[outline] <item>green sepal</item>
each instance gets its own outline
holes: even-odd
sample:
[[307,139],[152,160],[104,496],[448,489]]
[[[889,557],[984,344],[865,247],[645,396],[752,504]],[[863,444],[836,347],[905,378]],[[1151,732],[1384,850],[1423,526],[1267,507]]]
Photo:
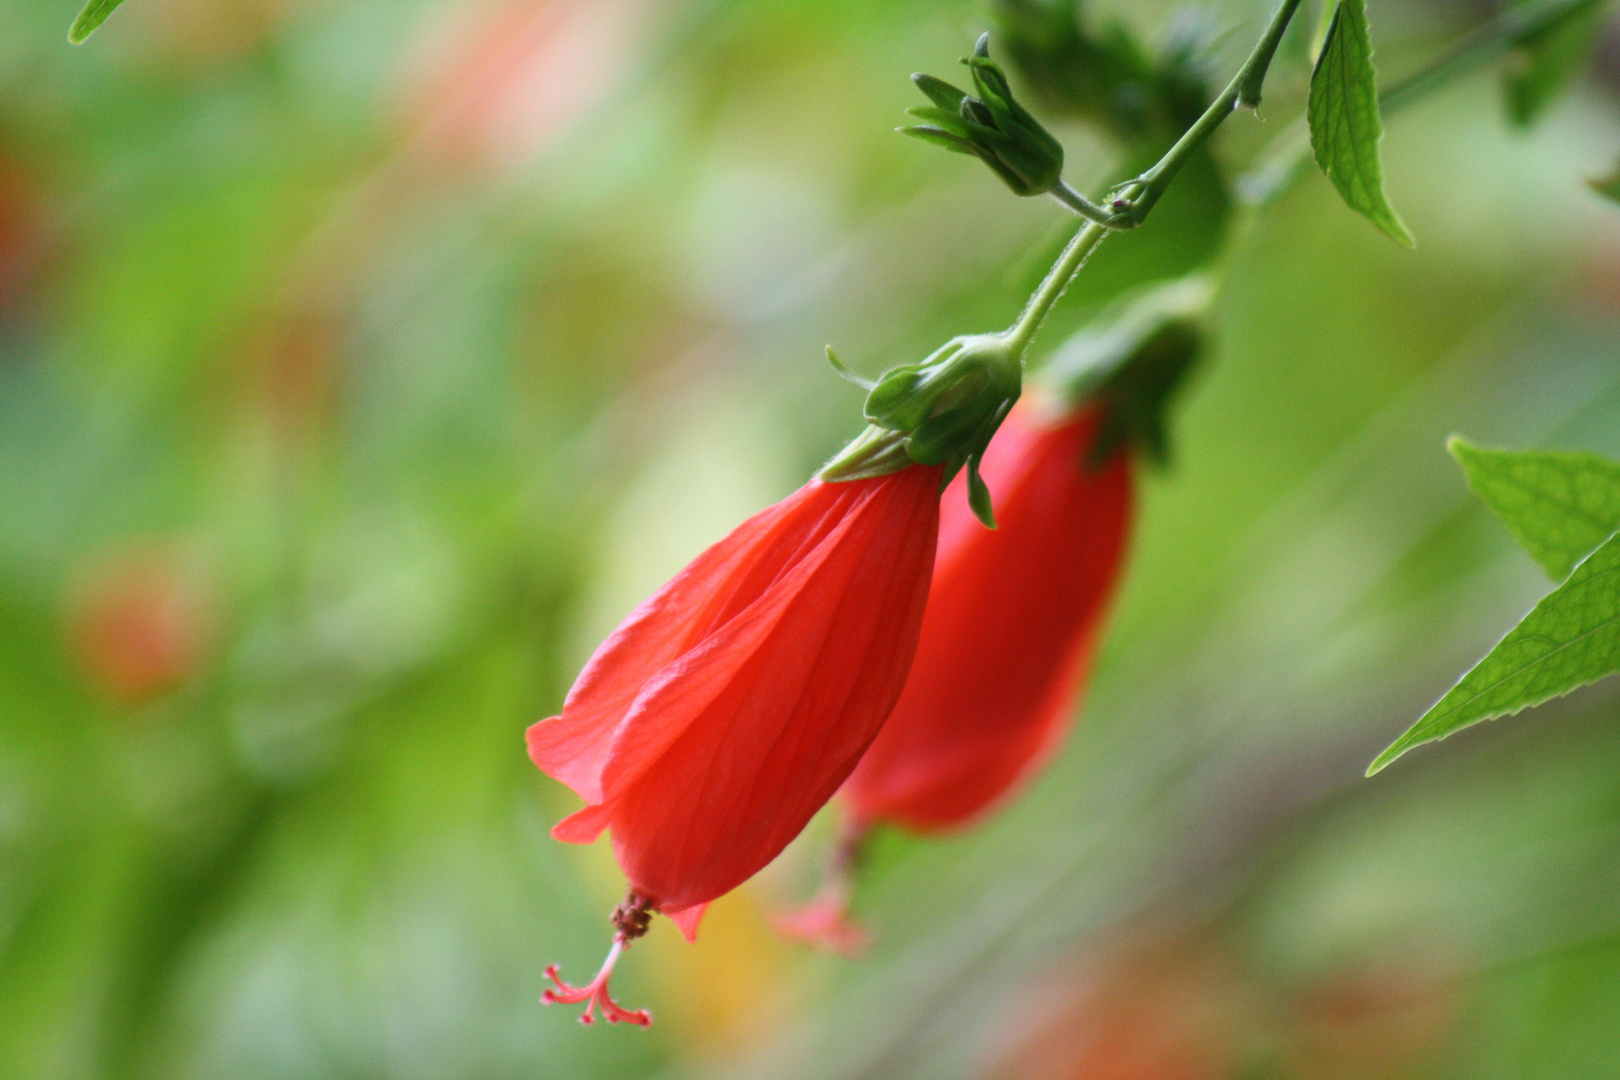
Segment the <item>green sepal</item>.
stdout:
[[918,392],[924,381],[920,366],[908,365],[893,369],[883,375],[868,395],[864,408],[866,419],[870,422],[889,429],[908,432],[921,424],[932,410],[932,404],[921,399]]
[[[1019,353],[1000,333],[955,337],[920,363],[897,366],[884,373],[868,393],[865,410],[870,426],[821,470],[820,477],[834,482],[893,472],[903,464],[944,465],[942,481],[947,482],[964,466],[969,467],[969,486],[984,486],[976,464],[1022,391],[1022,365]],[[994,527],[987,490],[974,508],[981,520]],[[830,356],[842,375],[843,366]]]
[[817,476],[827,482],[843,482],[887,475],[917,464],[906,451],[904,434],[869,424],[859,435],[844,447],[818,471]]
[[876,385],[875,381],[866,378],[853,371],[843,364],[836,355],[832,346],[829,344],[825,346],[826,354],[829,363],[839,377],[869,393],[873,390]]
[[998,528],[994,515],[991,494],[979,471],[981,453],[969,456],[965,465],[968,503],[978,520],[988,529],[994,530]]
[[968,96],[966,92],[945,81],[924,73],[915,73],[910,77],[920,90],[941,109],[954,113],[959,109],[962,101]]
[[949,409],[929,417],[911,433],[907,441],[908,452],[921,464],[937,464],[947,460],[959,451],[964,442],[972,442],[971,437],[982,428],[994,409],[968,406]]
[[976,147],[966,139],[951,134],[936,127],[925,125],[899,127],[895,129],[901,133],[948,150],[973,156],[981,156]]
[[906,114],[927,124],[961,137],[967,136],[967,129],[959,112],[931,106],[916,106],[906,109]]

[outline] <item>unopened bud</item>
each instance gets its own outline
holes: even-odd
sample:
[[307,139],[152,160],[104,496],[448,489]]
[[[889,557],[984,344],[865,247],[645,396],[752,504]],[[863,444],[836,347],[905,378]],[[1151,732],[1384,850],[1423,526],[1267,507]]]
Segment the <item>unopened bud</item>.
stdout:
[[823,479],[831,481],[855,479],[894,470],[900,461],[925,465],[947,464],[948,475],[965,466],[969,472],[970,503],[987,526],[994,527],[988,492],[978,474],[978,461],[998,427],[1021,393],[1022,367],[1018,353],[999,333],[957,337],[920,363],[891,368],[872,385],[864,410],[871,427],[820,471]]
[[930,75],[913,74],[913,81],[934,104],[911,109],[907,112],[924,123],[901,128],[904,133],[950,150],[979,157],[1016,193],[1022,196],[1043,195],[1059,185],[1063,163],[1062,145],[1014,98],[1004,72],[988,55],[988,33],[979,39],[973,56],[962,61],[969,67],[977,97]]

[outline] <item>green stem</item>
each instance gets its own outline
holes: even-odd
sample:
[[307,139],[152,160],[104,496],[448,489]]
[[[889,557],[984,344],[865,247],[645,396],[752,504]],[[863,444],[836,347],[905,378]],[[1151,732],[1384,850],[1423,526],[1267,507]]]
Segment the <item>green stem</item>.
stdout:
[[1100,223],[1088,221],[1072,238],[1028,302],[1016,322],[1001,337],[1013,355],[1021,357],[1044,319],[1089,256],[1107,235],[1110,230]]
[[1119,221],[1117,216],[1099,205],[1091,201],[1060,178],[1056,187],[1048,193],[1053,199],[1087,220],[1114,229],[1124,229],[1130,226]]
[[1281,0],[1265,31],[1236,75],[1199,118],[1151,169],[1124,185],[1115,205],[1120,217],[1131,225],[1141,224],[1180,169],[1208,140],[1238,104],[1257,107],[1264,78],[1283,34],[1299,6],[1300,0]]
[[1024,308],[1017,321],[1001,337],[1013,356],[1021,357],[1043,321],[1079,269],[1111,229],[1128,228],[1140,224],[1189,157],[1204,144],[1238,104],[1257,106],[1265,74],[1287,27],[1301,0],[1282,0],[1263,34],[1228,86],[1155,166],[1127,185],[1127,193],[1115,205],[1120,211],[1099,220],[1084,208],[1101,209],[1063,183],[1051,194],[1089,219],[1073,237]]

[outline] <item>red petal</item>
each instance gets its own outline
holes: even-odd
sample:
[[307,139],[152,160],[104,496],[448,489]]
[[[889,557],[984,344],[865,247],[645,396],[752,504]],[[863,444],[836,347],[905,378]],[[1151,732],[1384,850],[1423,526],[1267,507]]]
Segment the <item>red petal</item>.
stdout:
[[537,722],[526,731],[529,756],[542,771],[564,783],[589,802],[598,803],[603,799],[601,777],[616,729],[647,679],[686,650],[727,603],[731,581],[769,552],[767,541],[788,505],[781,502],[751,517],[725,538],[708,548],[646,601],[635,609],[592,655],[567,697],[562,715]]
[[599,804],[592,804],[563,819],[550,831],[553,838],[563,842],[581,844],[593,843],[610,823],[610,815],[606,806]]
[[803,827],[852,769],[897,698],[915,646],[935,543],[938,469],[913,468],[878,479],[808,487],[820,501],[840,501],[839,524],[774,583],[756,605],[650,681],[621,728],[604,784],[613,808],[614,849],[634,888],[672,908],[697,904],[727,892],[768,863]]
[[673,921],[688,942],[694,942],[697,936],[699,925],[708,908],[708,902],[687,907],[662,912]]

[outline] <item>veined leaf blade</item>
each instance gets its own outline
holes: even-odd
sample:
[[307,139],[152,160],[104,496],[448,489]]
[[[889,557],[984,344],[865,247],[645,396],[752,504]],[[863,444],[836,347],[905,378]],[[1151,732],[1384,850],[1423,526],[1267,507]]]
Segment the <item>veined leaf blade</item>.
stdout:
[[1620,536],[1612,536],[1577,566],[1568,579],[1548,595],[1436,704],[1371,763],[1366,774],[1370,776],[1416,745],[1442,738],[1478,722],[1509,715],[1567,693],[1620,670]]
[[1346,203],[1396,241],[1411,248],[1414,239],[1385,196],[1379,146],[1383,131],[1364,0],[1339,0],[1312,76],[1307,105],[1308,122],[1315,159]]
[[1470,489],[1494,512],[1516,540],[1556,582],[1564,579],[1578,563],[1620,528],[1620,463],[1589,453],[1546,451],[1511,451],[1480,447],[1454,435],[1447,446],[1465,472]]

